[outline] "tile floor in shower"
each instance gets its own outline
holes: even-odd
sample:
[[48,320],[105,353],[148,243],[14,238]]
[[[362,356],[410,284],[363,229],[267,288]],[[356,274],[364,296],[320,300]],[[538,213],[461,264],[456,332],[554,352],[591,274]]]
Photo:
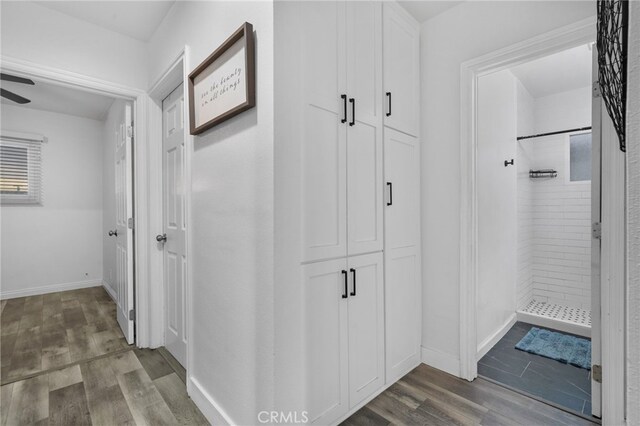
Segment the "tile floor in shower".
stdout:
[[536,315],[556,320],[565,321],[584,326],[591,327],[591,311],[582,308],[566,306],[552,303],[542,302],[533,300],[526,305],[522,312]]
[[515,346],[534,325],[517,321],[509,331],[478,363],[478,372],[480,376],[556,405],[587,416],[591,416],[591,378],[590,371],[554,360],[515,349]]

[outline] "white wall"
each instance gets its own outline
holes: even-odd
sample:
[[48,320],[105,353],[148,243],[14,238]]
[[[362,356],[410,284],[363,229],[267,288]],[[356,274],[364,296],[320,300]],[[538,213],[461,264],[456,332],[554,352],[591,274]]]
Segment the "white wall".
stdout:
[[[533,145],[524,141],[517,141],[516,145],[517,189],[517,285],[516,307],[519,309],[524,307],[533,299],[533,194],[532,182],[529,176],[529,172],[533,167]],[[534,134],[534,99],[520,81],[516,78],[517,116],[517,135],[521,136]]]
[[595,3],[588,1],[523,2],[465,2],[423,23],[421,32],[422,144],[422,213],[423,275],[423,346],[453,358],[459,358],[460,318],[459,306],[460,234],[460,66],[462,62],[594,15]]
[[112,295],[117,296],[117,287],[115,282],[116,272],[116,238],[108,236],[109,230],[114,230],[116,226],[115,185],[115,154],[116,134],[123,117],[125,100],[115,100],[109,110],[102,127],[102,198],[103,208],[102,215],[103,273],[103,281]]
[[[187,69],[193,69],[246,21],[253,24],[256,36],[256,107],[217,126],[195,138],[192,177],[193,255],[191,259],[193,271],[192,293],[193,307],[192,363],[189,375],[227,416],[227,420],[237,424],[255,424],[258,411],[271,408],[273,399],[273,323],[274,250],[273,89],[273,4],[269,2],[176,2],[150,41],[149,45],[150,81],[155,81],[187,44],[191,50],[191,59]],[[199,403],[201,410],[212,420],[214,416],[212,405]]]
[[64,70],[121,84],[126,86],[143,89],[147,87],[146,62],[146,44],[138,40],[110,31],[98,26],[72,17],[28,1],[4,2],[0,3],[1,17],[1,51],[4,56]]
[[517,252],[517,198],[516,183],[517,179],[516,166],[504,166],[504,160],[516,159],[517,112],[516,97],[516,79],[509,70],[505,70],[478,78],[477,97],[478,107],[477,132],[478,138],[477,161],[478,227],[478,266],[476,327],[478,352],[482,355],[486,348],[490,348],[496,337],[514,317],[516,308]]
[[629,47],[627,102],[627,125],[626,136],[628,141],[626,159],[627,157],[627,254],[628,263],[627,275],[628,284],[627,291],[627,328],[626,332],[627,342],[627,373],[626,377],[627,393],[626,403],[627,421],[629,425],[640,423],[640,339],[636,338],[640,335],[640,143],[640,82],[640,42],[640,2],[630,2],[629,9]]
[[6,130],[41,134],[48,137],[48,142],[42,145],[42,169],[43,205],[5,205],[1,206],[1,272],[2,298],[22,296],[27,293],[38,294],[61,290],[61,286],[74,287],[90,285],[100,285],[102,278],[102,152],[101,139],[102,123],[94,120],[21,107],[2,105],[2,128]]

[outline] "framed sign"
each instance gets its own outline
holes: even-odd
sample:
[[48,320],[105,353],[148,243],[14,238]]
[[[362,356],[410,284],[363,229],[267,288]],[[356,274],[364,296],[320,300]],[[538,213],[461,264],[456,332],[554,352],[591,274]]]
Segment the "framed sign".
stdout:
[[197,135],[226,120],[242,112],[255,106],[255,48],[253,30],[251,23],[245,23],[196,68],[188,77],[190,128],[190,135]]

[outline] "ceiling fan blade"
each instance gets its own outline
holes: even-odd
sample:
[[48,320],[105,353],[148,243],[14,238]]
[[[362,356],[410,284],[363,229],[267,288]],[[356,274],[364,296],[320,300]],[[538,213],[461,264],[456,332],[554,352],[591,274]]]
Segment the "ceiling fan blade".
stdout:
[[0,73],[0,80],[5,81],[20,83],[31,85],[32,85],[36,84],[31,79],[15,76],[3,73]]
[[29,99],[25,98],[14,93],[1,88],[0,89],[0,96],[10,100],[19,104],[25,104],[31,102]]

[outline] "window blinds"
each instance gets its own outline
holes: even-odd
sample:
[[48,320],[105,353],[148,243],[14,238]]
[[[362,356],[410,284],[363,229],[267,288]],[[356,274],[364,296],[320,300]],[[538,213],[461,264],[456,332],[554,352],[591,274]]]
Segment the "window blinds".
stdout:
[[41,145],[45,138],[36,136],[27,136],[23,134],[6,134],[0,135],[0,201],[4,204],[39,204],[42,200],[42,158]]

